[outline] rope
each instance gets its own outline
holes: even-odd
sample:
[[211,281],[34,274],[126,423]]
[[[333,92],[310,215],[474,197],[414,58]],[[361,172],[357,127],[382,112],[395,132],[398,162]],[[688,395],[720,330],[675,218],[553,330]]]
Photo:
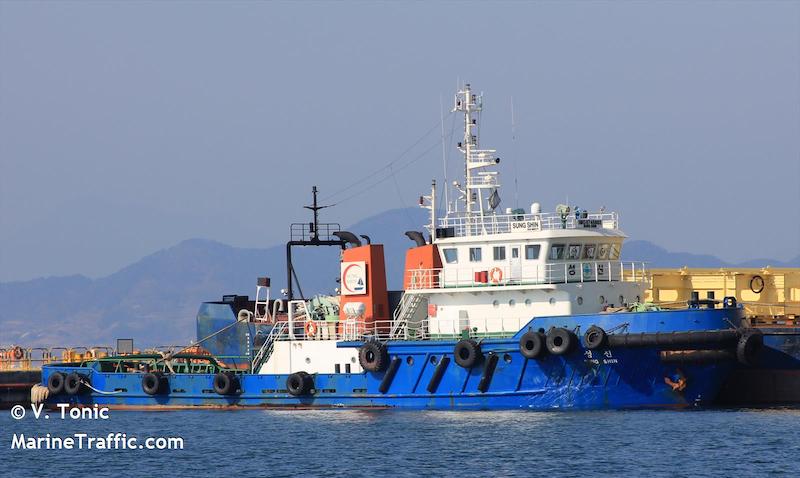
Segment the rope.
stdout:
[[103,394],[106,395],[112,395],[114,394],[123,393],[123,391],[118,391],[108,392],[97,389],[92,386],[92,385],[85,381],[81,380],[81,383],[93,391],[97,393]]
[[[384,166],[381,168],[355,181],[349,185],[336,191],[333,193],[323,197],[321,200],[328,200],[352,188],[360,185],[367,180],[381,173],[398,161],[420,143],[438,127],[441,124],[437,121],[433,126],[420,137],[410,146],[400,154]],[[337,202],[337,204],[346,200],[350,198],[346,198]],[[452,112],[447,115],[452,114]]]

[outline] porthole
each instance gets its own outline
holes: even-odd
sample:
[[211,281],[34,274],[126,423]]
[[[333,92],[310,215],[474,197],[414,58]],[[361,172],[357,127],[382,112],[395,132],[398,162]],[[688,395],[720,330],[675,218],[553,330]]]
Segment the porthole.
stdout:
[[619,303],[621,307],[625,302],[624,301],[624,297],[625,296],[621,295],[619,297]]
[[508,304],[510,307],[514,307],[516,303],[515,300],[516,299],[510,299],[508,303]]
[[430,359],[430,363],[435,365],[436,364],[438,360],[436,356],[431,356]]
[[407,364],[410,366],[414,364],[414,358],[412,356],[408,356],[406,360]]
[[498,300],[494,300],[492,303],[493,307],[497,308],[498,306],[499,308],[499,302]]
[[549,300],[549,304],[551,305],[555,305],[556,303],[556,302],[555,298],[551,297]]
[[583,303],[583,299],[580,295],[579,297],[577,297],[576,301],[578,305],[582,305]]
[[312,363],[311,362],[311,361],[310,357],[306,357],[305,359],[305,363],[308,364]]
[[530,300],[529,298],[524,301],[526,302],[524,302],[527,307],[530,307],[532,304],[531,298]]
[[602,295],[600,295],[599,298],[599,302],[601,305],[605,303],[606,301],[605,297]]
[[356,363],[356,357],[351,357],[351,361],[352,363]]
[[506,363],[510,363],[512,362],[512,358],[510,354],[506,353],[505,353],[503,357],[503,359]]

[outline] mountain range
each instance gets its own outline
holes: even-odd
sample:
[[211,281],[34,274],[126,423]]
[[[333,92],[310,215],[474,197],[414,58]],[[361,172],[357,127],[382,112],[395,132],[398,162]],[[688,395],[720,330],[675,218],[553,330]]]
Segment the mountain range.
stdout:
[[[274,297],[285,284],[285,245],[278,245],[262,249],[234,247],[206,239],[190,239],[149,255],[109,276],[93,279],[80,275],[40,278],[28,281],[0,283],[0,346],[19,343],[30,346],[84,345],[113,345],[116,338],[133,338],[138,346],[186,344],[195,336],[195,315],[201,301],[217,300],[224,294],[254,295],[256,276],[272,275]],[[373,242],[384,244],[387,261],[387,277],[390,288],[399,289],[402,272],[404,250],[414,244],[403,234],[413,224],[425,224],[425,211],[418,209],[395,209],[370,217],[345,229],[358,234],[369,234]],[[713,256],[668,251],[648,241],[626,241],[622,257],[648,262],[650,267],[760,267],[768,265],[776,267],[800,267],[800,256],[788,262],[757,259],[733,265]],[[338,250],[334,248],[304,248],[293,255],[301,290],[306,297],[318,293],[331,293],[338,284]]]

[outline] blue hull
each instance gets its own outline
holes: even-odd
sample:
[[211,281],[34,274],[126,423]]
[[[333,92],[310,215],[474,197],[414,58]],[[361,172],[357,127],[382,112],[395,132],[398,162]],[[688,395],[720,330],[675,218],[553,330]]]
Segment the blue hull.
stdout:
[[[558,326],[587,328],[593,324],[630,333],[717,330],[739,325],[741,309],[692,309],[680,311],[585,315],[534,319],[512,338],[482,340],[481,347],[486,359],[469,369],[458,366],[452,356],[456,341],[388,341],[388,353],[397,366],[393,378],[386,383],[386,372],[314,374],[314,392],[307,397],[293,397],[286,389],[287,375],[239,374],[240,393],[226,397],[213,392],[213,374],[175,374],[169,376],[169,393],[152,396],[142,392],[141,373],[102,373],[90,367],[48,366],[43,369],[43,384],[55,370],[64,373],[77,372],[89,377],[94,388],[104,392],[70,396],[63,394],[48,398],[49,403],[97,404],[120,408],[179,407],[396,407],[415,409],[605,409],[684,407],[711,404],[736,363],[729,361],[701,364],[685,363],[679,364],[663,363],[660,348],[603,348],[591,351],[579,346],[569,354],[561,356],[546,355],[543,359],[527,359],[519,351],[519,338],[525,331]],[[686,379],[686,388],[675,392],[664,380],[680,376]],[[442,360],[449,361],[438,382],[433,378],[436,367]],[[340,342],[339,347],[359,347],[363,342]],[[487,372],[491,355],[497,356],[493,373]]]

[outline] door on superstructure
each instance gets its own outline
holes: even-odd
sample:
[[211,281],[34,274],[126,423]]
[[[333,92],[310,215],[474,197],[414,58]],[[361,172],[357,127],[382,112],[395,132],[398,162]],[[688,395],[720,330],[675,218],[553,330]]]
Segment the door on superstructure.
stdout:
[[509,246],[508,262],[509,280],[515,283],[521,283],[523,279],[523,261],[524,245],[518,245]]

